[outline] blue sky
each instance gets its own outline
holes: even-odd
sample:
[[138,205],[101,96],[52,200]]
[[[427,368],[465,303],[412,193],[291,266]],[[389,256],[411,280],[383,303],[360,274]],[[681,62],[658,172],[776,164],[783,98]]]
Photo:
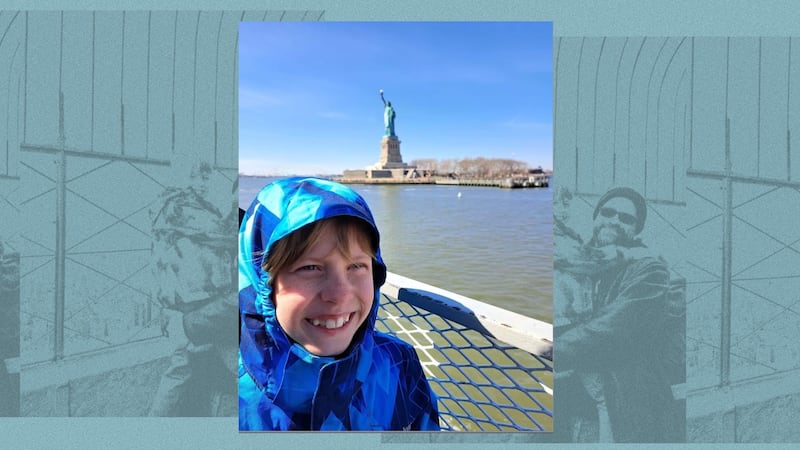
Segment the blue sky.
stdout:
[[397,113],[395,124],[404,163],[418,158],[457,159],[478,156],[516,159],[548,169],[552,168],[552,27],[551,23],[488,22],[361,22],[243,22],[239,31],[239,172],[256,175],[337,174],[346,169],[362,169],[378,162],[383,131],[383,106],[379,94],[380,88]]

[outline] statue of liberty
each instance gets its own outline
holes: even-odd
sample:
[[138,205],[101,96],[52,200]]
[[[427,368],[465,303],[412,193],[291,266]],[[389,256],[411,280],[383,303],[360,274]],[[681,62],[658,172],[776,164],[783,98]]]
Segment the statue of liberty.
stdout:
[[396,115],[395,111],[390,102],[385,101],[382,88],[380,91],[380,95],[385,107],[384,114],[385,136],[396,137],[395,130],[395,125],[394,123]]

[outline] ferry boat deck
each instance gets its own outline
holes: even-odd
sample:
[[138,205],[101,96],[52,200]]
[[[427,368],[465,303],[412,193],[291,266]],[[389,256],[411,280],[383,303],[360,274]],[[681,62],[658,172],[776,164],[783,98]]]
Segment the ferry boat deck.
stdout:
[[432,388],[438,397],[442,430],[458,431],[553,431],[553,398],[552,325],[397,275],[390,273],[382,290],[382,298],[377,327],[379,331],[390,333],[414,345]]

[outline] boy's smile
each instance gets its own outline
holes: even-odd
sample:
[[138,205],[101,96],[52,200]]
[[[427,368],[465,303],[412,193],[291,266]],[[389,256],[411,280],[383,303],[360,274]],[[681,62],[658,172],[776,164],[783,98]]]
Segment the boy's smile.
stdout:
[[274,295],[277,320],[289,337],[313,354],[320,356],[335,356],[344,352],[350,344],[355,333],[368,316],[372,307],[374,296],[372,272],[372,257],[361,247],[368,244],[368,239],[357,239],[356,230],[350,235],[347,247],[350,255],[346,256],[337,249],[336,234],[330,225],[321,230],[320,240],[274,278]]
[[336,329],[340,328],[346,324],[352,319],[353,313],[340,315],[332,316],[324,316],[311,319],[305,319],[310,323],[315,326],[324,328],[329,329]]

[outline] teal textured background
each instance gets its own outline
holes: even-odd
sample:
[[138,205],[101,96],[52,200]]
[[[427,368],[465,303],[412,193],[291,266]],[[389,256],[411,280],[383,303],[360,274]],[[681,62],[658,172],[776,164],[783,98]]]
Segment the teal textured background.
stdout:
[[[0,151],[0,238],[22,254],[23,280],[21,298],[22,360],[51,359],[53,280],[60,162],[51,150],[62,147],[77,153],[66,157],[66,238],[71,244],[64,291],[74,329],[66,330],[64,354],[88,354],[124,342],[127,360],[148,360],[151,349],[138,342],[154,331],[141,325],[148,283],[149,211],[163,187],[183,179],[195,153],[214,163],[212,190],[221,209],[235,200],[230,187],[236,175],[235,31],[238,20],[552,20],[556,44],[555,167],[559,181],[590,195],[622,181],[647,194],[662,213],[661,226],[648,238],[689,281],[687,332],[689,442],[791,442],[799,440],[791,420],[798,410],[797,281],[798,243],[793,218],[798,217],[796,148],[800,82],[798,40],[800,14],[792,1],[770,2],[769,8],[747,1],[614,2],[612,7],[590,2],[491,2],[478,0],[454,3],[368,1],[216,2],[37,2],[35,15],[19,16],[14,11],[32,8],[25,2],[3,1],[0,17]],[[21,391],[41,392],[20,407],[22,411],[46,411],[53,419],[0,419],[0,442],[69,447],[89,441],[131,446],[243,448],[267,445],[390,448],[396,445],[458,442],[478,446],[538,442],[541,437],[519,434],[383,435],[363,434],[336,436],[315,434],[241,435],[233,418],[142,418],[146,404],[105,402],[107,408],[80,409],[81,385],[42,391],[46,375],[34,363]],[[619,72],[633,74],[626,117],[648,122],[647,128],[606,122],[619,107]],[[64,383],[102,370],[102,358],[90,365],[58,366]],[[728,286],[731,311],[729,339],[722,328],[724,286]],[[85,298],[104,298],[98,317],[89,317],[80,303]],[[726,142],[733,179],[730,184],[710,173],[726,170]],[[659,89],[668,86],[670,95],[659,95],[649,80],[657,72]],[[628,165],[618,171],[606,156],[614,154]],[[626,57],[632,45],[643,48],[641,60]],[[726,372],[720,348],[730,346],[730,367]],[[135,416],[130,418],[59,418],[70,414],[85,416]],[[145,40],[149,36],[171,36],[171,40]],[[765,414],[774,410],[786,412],[775,418]],[[94,329],[107,316],[113,323]],[[131,332],[113,335],[132,323]],[[731,266],[725,282],[723,264]],[[88,334],[102,339],[75,339]],[[87,150],[101,154],[85,159]]]

